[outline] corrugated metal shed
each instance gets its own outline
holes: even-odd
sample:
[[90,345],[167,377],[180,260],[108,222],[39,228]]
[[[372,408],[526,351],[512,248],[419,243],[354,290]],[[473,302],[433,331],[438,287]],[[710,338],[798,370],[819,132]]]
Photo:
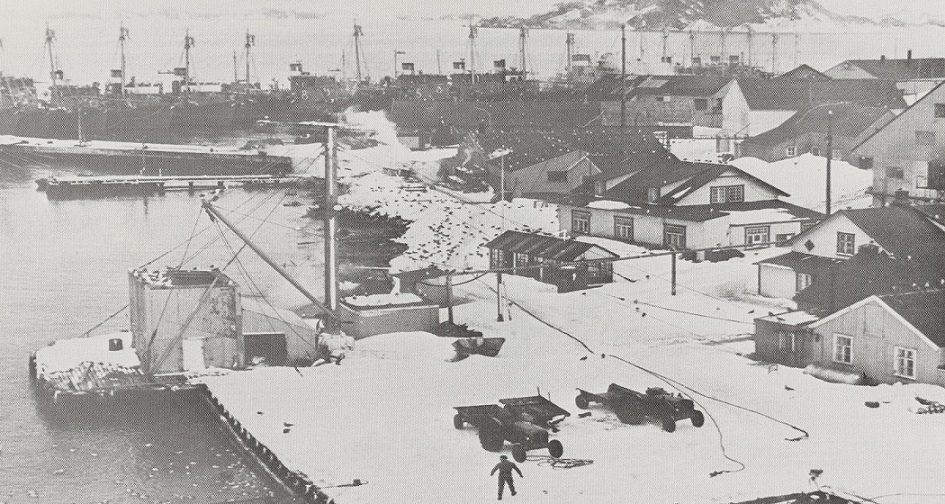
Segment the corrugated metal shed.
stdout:
[[597,249],[602,253],[600,257],[617,257],[617,255],[597,245],[573,240],[567,240],[549,236],[512,231],[508,231],[486,244],[487,248],[529,255],[546,259],[564,262],[573,261],[579,258],[590,249]]

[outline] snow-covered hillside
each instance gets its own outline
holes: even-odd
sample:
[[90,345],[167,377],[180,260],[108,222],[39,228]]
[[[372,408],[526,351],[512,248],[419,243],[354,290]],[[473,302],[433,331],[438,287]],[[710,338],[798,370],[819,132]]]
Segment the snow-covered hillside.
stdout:
[[613,28],[625,23],[634,29],[711,29],[720,27],[759,31],[822,31],[833,32],[854,29],[886,29],[913,24],[934,23],[941,15],[936,16],[931,13],[918,13],[913,10],[892,11],[887,15],[870,18],[857,14],[837,14],[815,0],[578,0],[561,2],[552,9],[529,17],[496,17],[482,20],[484,26],[524,26],[550,28],[583,28],[590,29]]

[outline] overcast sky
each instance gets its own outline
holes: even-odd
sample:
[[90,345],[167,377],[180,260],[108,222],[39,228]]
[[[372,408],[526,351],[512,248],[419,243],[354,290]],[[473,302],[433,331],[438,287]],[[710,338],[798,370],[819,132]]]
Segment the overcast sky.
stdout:
[[[557,4],[557,0],[426,0],[349,0],[341,2],[334,0],[162,0],[158,3],[130,1],[104,0],[42,0],[37,2],[4,2],[4,11],[31,17],[56,19],[68,12],[70,16],[86,14],[102,17],[110,17],[168,10],[215,13],[242,12],[257,12],[267,9],[342,14],[367,17],[407,15],[441,16],[447,14],[477,13],[484,16],[501,15],[526,15],[544,11]],[[928,13],[940,18],[945,17],[945,6],[943,0],[819,0],[825,7],[839,13],[873,17],[910,10]]]

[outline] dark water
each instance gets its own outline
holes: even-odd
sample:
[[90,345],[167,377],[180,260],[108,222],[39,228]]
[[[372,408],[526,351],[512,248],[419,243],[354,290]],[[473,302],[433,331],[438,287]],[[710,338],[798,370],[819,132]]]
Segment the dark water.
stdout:
[[[199,231],[211,224],[205,215],[200,215],[198,196],[172,192],[162,197],[67,201],[51,201],[34,189],[33,179],[48,174],[44,168],[0,167],[0,503],[132,503],[187,502],[210,503],[274,496],[279,501],[287,496],[269,488],[273,483],[249,469],[214,420],[189,404],[172,404],[153,414],[92,420],[77,418],[55,420],[38,413],[26,374],[28,353],[56,339],[78,336],[128,302],[127,271],[186,241],[194,228]],[[282,250],[275,255],[313,289],[320,285],[317,264],[303,264],[305,258],[320,251],[296,242],[318,239],[314,225],[301,217],[305,207],[285,208],[281,203],[296,199],[309,204],[308,197],[286,196],[284,192],[247,192],[235,190],[225,193],[217,205],[240,212],[230,214],[248,232],[254,232],[261,222],[242,213],[264,217],[271,211],[271,223],[260,227],[255,237],[262,248]],[[259,288],[285,307],[304,302],[247,249],[227,271],[249,295],[250,283],[238,268],[243,266]],[[229,245],[220,238],[185,266],[223,265],[240,242],[228,233]],[[190,253],[201,249],[220,234],[213,226],[191,240]],[[155,266],[180,264],[183,254],[183,247],[157,262]],[[127,328],[127,314],[120,315],[104,329]]]

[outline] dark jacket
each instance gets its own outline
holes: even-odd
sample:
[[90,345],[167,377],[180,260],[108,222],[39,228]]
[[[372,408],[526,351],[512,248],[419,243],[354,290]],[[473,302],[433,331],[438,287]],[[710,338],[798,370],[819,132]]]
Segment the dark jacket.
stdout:
[[512,477],[512,470],[516,471],[520,477],[523,477],[522,473],[515,463],[508,460],[502,460],[494,467],[490,473],[492,475],[499,471],[499,477]]

